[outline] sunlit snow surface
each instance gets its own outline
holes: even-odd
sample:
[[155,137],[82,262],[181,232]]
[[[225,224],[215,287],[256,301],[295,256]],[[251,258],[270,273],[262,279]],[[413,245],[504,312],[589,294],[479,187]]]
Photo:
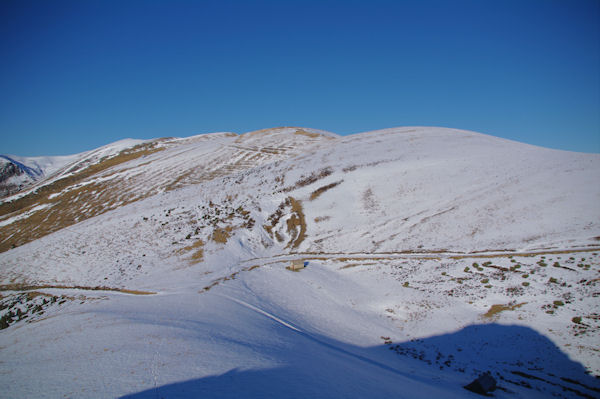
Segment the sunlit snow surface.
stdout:
[[[2,291],[3,315],[18,308],[32,314],[0,331],[1,377],[6,397],[357,397],[467,397],[475,395],[461,388],[484,371],[491,371],[500,386],[494,397],[598,397],[600,384],[584,371],[600,375],[598,295],[598,273],[600,269],[600,156],[544,149],[470,132],[436,128],[399,128],[342,137],[307,129],[299,138],[290,128],[245,135],[171,140],[164,151],[114,168],[109,176],[153,187],[160,193],[83,221],[0,255],[1,284],[27,283],[30,291],[46,293],[14,305],[15,291]],[[232,164],[231,173],[162,193],[171,169],[218,167],[219,162]],[[284,269],[293,258],[308,261],[308,267],[296,273]],[[148,295],[111,290],[118,288],[156,293]],[[267,155],[251,159],[250,151]]]

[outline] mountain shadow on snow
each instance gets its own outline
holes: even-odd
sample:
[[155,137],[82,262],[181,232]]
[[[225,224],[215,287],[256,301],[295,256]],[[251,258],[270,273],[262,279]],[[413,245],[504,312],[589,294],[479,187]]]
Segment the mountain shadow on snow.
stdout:
[[166,385],[120,397],[122,399],[187,398],[207,397],[230,398],[261,398],[266,397],[289,398],[330,398],[334,397],[355,398],[401,398],[432,397],[432,389],[439,388],[439,397],[479,397],[462,388],[483,373],[489,372],[498,382],[498,389],[487,396],[502,398],[531,397],[595,398],[600,394],[600,380],[589,375],[581,364],[570,359],[546,337],[525,326],[492,324],[471,325],[457,332],[404,342],[364,348],[300,332],[289,351],[288,364],[269,369],[244,369],[244,365],[221,374]]

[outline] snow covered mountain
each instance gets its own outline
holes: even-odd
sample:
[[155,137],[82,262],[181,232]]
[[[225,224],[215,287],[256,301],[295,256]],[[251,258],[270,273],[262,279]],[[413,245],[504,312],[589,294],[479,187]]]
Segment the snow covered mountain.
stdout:
[[[37,163],[35,159],[28,159],[25,162],[16,160],[16,157],[12,157],[0,155],[0,197],[5,197],[15,193],[29,186],[45,175],[43,167]],[[25,163],[33,165],[28,167]]]
[[[600,375],[598,293],[600,255],[600,155],[549,150],[467,131],[411,126],[346,136],[305,128],[275,128],[243,134],[219,133],[189,137],[120,142],[74,157],[0,204],[0,247],[2,380],[9,396],[144,397],[263,397],[465,397],[473,394],[461,388],[486,370],[499,381],[495,397],[598,396]],[[296,273],[285,269],[293,259],[309,264]]]

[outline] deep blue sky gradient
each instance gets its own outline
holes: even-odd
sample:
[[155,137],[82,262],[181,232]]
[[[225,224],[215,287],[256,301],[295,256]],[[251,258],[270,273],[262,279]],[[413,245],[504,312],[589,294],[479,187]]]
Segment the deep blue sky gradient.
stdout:
[[438,1],[173,1],[92,0],[62,1],[3,0],[0,4],[0,153],[27,156],[69,154],[88,150],[126,137],[143,138],[182,136],[219,131],[243,132],[277,126],[305,126],[346,134],[397,126],[426,125],[467,129],[543,146],[577,151],[600,152],[600,0]]

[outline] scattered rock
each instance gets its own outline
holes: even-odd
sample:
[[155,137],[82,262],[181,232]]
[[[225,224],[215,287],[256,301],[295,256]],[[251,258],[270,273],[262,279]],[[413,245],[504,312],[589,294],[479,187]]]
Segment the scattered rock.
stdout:
[[489,372],[488,372],[481,375],[476,379],[472,382],[464,387],[466,389],[475,393],[483,395],[488,397],[488,393],[493,391],[497,389],[496,381]]

